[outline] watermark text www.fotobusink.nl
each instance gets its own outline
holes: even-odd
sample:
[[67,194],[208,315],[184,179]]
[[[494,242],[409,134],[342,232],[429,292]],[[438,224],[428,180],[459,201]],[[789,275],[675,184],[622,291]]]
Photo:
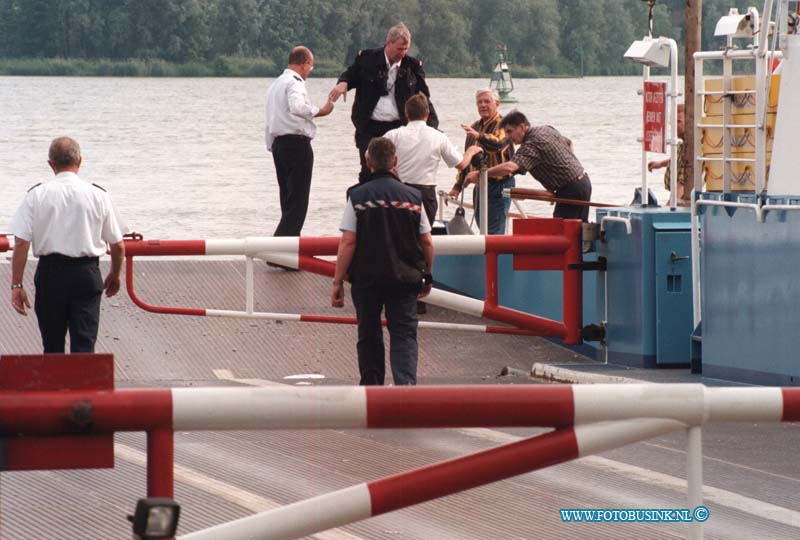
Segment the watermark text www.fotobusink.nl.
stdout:
[[561,522],[572,523],[606,523],[629,522],[633,523],[648,522],[704,522],[709,519],[710,514],[708,508],[704,506],[698,506],[693,509],[683,508],[627,509],[605,509],[601,508],[589,509],[560,509]]

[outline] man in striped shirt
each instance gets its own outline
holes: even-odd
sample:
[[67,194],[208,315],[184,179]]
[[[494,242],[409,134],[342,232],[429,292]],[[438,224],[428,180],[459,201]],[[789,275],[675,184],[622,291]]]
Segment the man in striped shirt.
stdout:
[[[499,96],[494,89],[484,89],[476,91],[476,105],[480,118],[470,126],[462,125],[466,133],[465,150],[477,144],[483,149],[488,160],[488,165],[492,167],[509,161],[514,155],[513,146],[500,126],[502,118],[498,111]],[[503,197],[503,190],[515,186],[514,176],[510,174],[499,178],[490,178],[488,189],[488,234],[504,234],[507,215],[511,200]],[[449,194],[452,197],[457,197],[464,187],[464,181],[468,173],[476,169],[468,166],[457,175],[455,184]],[[472,195],[476,210],[475,215],[478,221],[480,213],[479,203],[479,191],[477,185]]]
[[[501,120],[500,127],[518,148],[511,160],[488,169],[489,178],[501,178],[518,172],[524,174],[528,172],[549,191],[559,198],[580,201],[590,201],[592,187],[588,174],[574,154],[571,141],[551,126],[531,126],[524,114],[518,111],[513,111]],[[579,219],[588,222],[589,206],[557,203],[554,210],[553,217],[568,219]],[[465,183],[473,183],[478,181],[478,172],[472,172],[466,178]]]

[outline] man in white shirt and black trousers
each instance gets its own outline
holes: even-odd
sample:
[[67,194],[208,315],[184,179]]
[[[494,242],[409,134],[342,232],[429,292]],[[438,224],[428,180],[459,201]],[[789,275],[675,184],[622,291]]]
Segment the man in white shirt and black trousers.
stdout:
[[[56,178],[30,187],[9,228],[15,237],[12,265],[11,299],[13,308],[23,316],[31,306],[22,281],[30,245],[39,260],[34,278],[36,288],[34,305],[45,353],[64,353],[65,337],[68,329],[70,336],[70,352],[93,353],[98,330],[101,297],[104,289],[107,297],[114,296],[119,290],[124,249],[123,234],[108,195],[102,187],[86,182],[77,176],[82,160],[79,144],[69,137],[58,137],[50,145],[48,162]],[[97,261],[106,251],[106,244],[110,245],[111,267],[104,280],[101,276]]]
[[266,146],[273,156],[280,193],[281,218],[273,236],[299,236],[305,220],[307,212],[314,157],[311,142],[317,130],[312,118],[328,115],[333,109],[333,103],[329,100],[321,109],[310,102],[304,82],[314,67],[314,56],[308,48],[299,45],[290,51],[287,67],[268,89],[266,100]]
[[401,181],[421,191],[426,215],[430,224],[434,223],[438,205],[436,191],[436,174],[440,161],[444,161],[447,166],[460,171],[467,167],[475,154],[482,152],[482,148],[474,144],[463,154],[452,143],[443,132],[427,125],[430,113],[429,99],[422,93],[418,93],[410,98],[405,105],[405,114],[408,119],[408,125],[388,131],[384,136],[395,145],[398,162],[396,172]]

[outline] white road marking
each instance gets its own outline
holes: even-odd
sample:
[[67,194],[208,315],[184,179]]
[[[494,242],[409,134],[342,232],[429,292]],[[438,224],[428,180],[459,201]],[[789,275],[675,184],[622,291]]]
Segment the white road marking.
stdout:
[[[800,528],[800,512],[792,510],[725,490],[704,485],[703,490],[704,501],[709,502],[758,517],[794,527]],[[685,479],[680,478],[598,456],[588,456],[579,459],[577,462],[605,472],[614,472],[632,480],[684,493],[687,489],[687,483]],[[523,439],[523,437],[485,428],[465,428],[455,430],[464,435],[498,444],[509,444]],[[542,433],[551,431],[543,428]]]
[[213,372],[217,379],[230,381],[251,386],[262,387],[279,386],[283,386],[283,383],[260,379],[242,379],[236,378],[230,370],[224,369],[214,369]]
[[[260,496],[227,483],[217,480],[198,471],[175,463],[174,468],[174,479],[211,495],[216,496],[253,512],[259,513],[281,507],[283,504],[271,499]],[[146,468],[147,464],[147,457],[146,453],[123,444],[115,443],[115,457]],[[312,536],[318,540],[365,540],[359,537],[338,529],[327,530]]]
[[[712,461],[736,468],[740,468],[749,471],[769,476],[783,480],[795,482],[800,482],[798,478],[782,475],[756,468],[713,457],[704,456],[704,460]],[[686,452],[685,450],[670,447],[647,441],[643,441],[642,444],[663,450],[681,454],[685,456]]]

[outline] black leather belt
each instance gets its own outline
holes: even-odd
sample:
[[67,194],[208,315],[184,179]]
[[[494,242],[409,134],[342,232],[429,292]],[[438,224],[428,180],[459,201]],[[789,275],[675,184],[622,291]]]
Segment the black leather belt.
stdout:
[[276,141],[280,139],[290,139],[307,141],[311,141],[311,138],[307,136],[298,134],[287,134],[285,135],[281,135],[275,138]]
[[67,264],[90,264],[92,263],[97,264],[99,261],[99,257],[94,256],[72,257],[56,253],[44,255],[39,257],[40,262],[58,263]]

